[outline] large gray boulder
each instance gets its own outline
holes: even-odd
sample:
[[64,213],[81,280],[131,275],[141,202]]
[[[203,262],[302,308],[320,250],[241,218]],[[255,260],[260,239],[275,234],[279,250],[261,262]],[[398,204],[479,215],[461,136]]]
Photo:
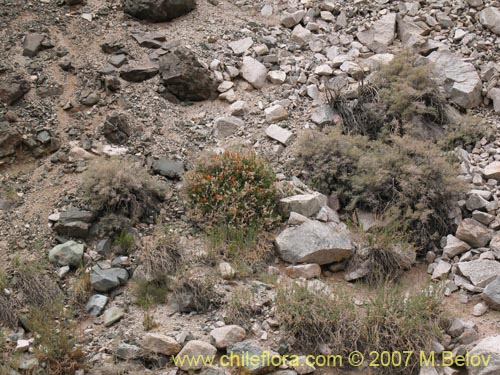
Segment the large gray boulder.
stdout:
[[457,263],[457,267],[461,274],[469,279],[472,283],[475,286],[483,288],[487,286],[491,282],[500,274],[500,262],[494,260],[482,259],[466,262],[461,262]]
[[31,87],[30,83],[26,80],[20,77],[11,77],[13,78],[6,79],[0,82],[0,101],[8,105],[12,105],[19,100],[29,91]]
[[61,266],[68,266],[77,267],[81,265],[83,257],[84,249],[84,245],[78,243],[74,241],[68,241],[68,242],[58,245],[51,249],[49,253],[49,261],[57,264]]
[[159,61],[159,66],[161,78],[161,82],[165,90],[163,94],[170,100],[187,101],[200,101],[217,98],[217,85],[209,70],[202,66],[193,52],[184,47],[180,47],[161,57]]
[[500,10],[494,7],[488,7],[484,9],[479,13],[479,20],[482,25],[494,33],[500,36]]
[[469,357],[476,356],[486,359],[489,359],[489,363],[486,365],[483,363],[478,366],[478,364],[471,362],[467,367],[468,375],[496,375],[500,374],[500,335],[486,337],[478,342],[476,346],[469,352]]
[[298,226],[287,228],[276,238],[275,243],[280,256],[286,261],[292,263],[316,263],[320,265],[341,261],[352,255],[353,249],[348,231],[345,224],[339,224],[332,222],[323,223],[319,221],[309,220]]
[[249,56],[244,56],[242,64],[240,71],[241,76],[255,88],[260,90],[265,84],[268,72],[266,67],[261,63],[257,60]]
[[439,82],[444,85],[445,91],[451,101],[461,107],[467,109],[474,108],[480,105],[482,101],[482,83],[480,77],[473,64],[464,61],[459,57],[446,50],[439,50],[431,53],[428,58],[434,65]]
[[396,24],[396,13],[388,13],[373,23],[373,24],[369,29],[360,32],[356,35],[359,41],[375,53],[383,53],[387,52],[388,46],[391,45],[395,38]]
[[122,3],[124,12],[136,18],[152,22],[163,22],[172,20],[188,13],[196,7],[196,0],[122,0]]
[[492,231],[485,226],[474,219],[468,218],[462,220],[457,228],[456,237],[461,240],[476,248],[484,247],[488,244],[491,239],[492,235]]

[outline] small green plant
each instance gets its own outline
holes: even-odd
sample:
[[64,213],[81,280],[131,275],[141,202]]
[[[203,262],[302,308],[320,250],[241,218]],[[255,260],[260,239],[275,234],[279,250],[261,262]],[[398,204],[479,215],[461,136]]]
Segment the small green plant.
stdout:
[[264,231],[259,226],[253,225],[238,228],[230,226],[224,226],[218,225],[208,230],[208,238],[213,252],[221,253],[230,260],[235,267],[237,272],[241,276],[247,276],[263,269],[267,263],[273,256],[273,244]]
[[162,279],[149,280],[140,279],[135,281],[134,286],[134,293],[136,297],[136,303],[140,306],[144,307],[153,304],[164,304],[167,302],[171,287],[172,281],[166,277]]
[[77,347],[75,326],[69,319],[69,312],[65,310],[62,304],[58,303],[54,303],[40,308],[34,308],[30,309],[28,321],[29,329],[35,334],[34,351],[36,356],[40,363],[45,363],[46,367],[47,373],[57,375],[65,375],[73,374],[76,370],[84,368],[84,353]]
[[135,246],[135,239],[133,234],[126,230],[121,230],[117,235],[114,240],[114,245],[118,248],[120,249],[120,253],[127,254],[131,253],[134,250]]
[[221,154],[214,155],[199,163],[196,168],[185,176],[187,197],[193,216],[210,225],[217,225],[237,227],[260,225],[273,218],[277,194],[274,184],[275,180],[275,175],[269,166],[263,159],[253,152],[231,152],[227,151]]
[[149,331],[157,327],[159,325],[158,324],[154,319],[153,315],[151,313],[151,308],[155,302],[150,295],[147,295],[144,299],[142,306],[144,310],[144,314],[143,325],[145,331]]

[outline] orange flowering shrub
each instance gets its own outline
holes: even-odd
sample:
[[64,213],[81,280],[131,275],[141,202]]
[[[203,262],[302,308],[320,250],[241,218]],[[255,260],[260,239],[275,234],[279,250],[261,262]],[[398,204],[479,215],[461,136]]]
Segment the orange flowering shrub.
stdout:
[[221,154],[215,155],[198,164],[194,170],[186,174],[185,178],[188,200],[193,213],[198,217],[209,224],[244,225],[251,225],[260,223],[272,217],[277,197],[277,191],[274,184],[275,176],[269,165],[261,158],[252,152],[231,152],[227,151]]

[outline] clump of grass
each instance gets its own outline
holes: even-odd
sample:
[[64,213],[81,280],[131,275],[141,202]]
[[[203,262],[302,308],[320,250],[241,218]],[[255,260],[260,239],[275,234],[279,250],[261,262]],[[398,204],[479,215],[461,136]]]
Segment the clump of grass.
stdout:
[[252,318],[260,314],[260,309],[257,308],[255,296],[252,290],[246,287],[239,287],[234,289],[228,302],[225,306],[224,310],[225,322],[228,324],[236,324],[244,327],[248,327]]
[[28,305],[36,307],[43,307],[48,306],[63,300],[63,294],[57,283],[46,273],[45,264],[38,262],[25,262],[15,258],[13,265],[13,276],[12,281],[13,287],[22,293],[21,301],[24,305]]
[[125,254],[129,254],[134,250],[135,246],[135,239],[133,234],[126,230],[122,230],[115,236],[113,244],[118,248],[120,253]]
[[140,261],[144,269],[147,279],[154,280],[162,279],[167,275],[172,275],[180,271],[184,261],[184,255],[182,254],[179,236],[167,226],[161,225],[157,225],[153,234],[149,238],[145,238],[143,246],[140,251],[139,255]]
[[90,280],[90,272],[87,272],[84,268],[80,268],[78,272],[78,277],[72,286],[71,291],[71,304],[76,307],[81,308],[87,303],[91,295],[93,289]]
[[158,279],[152,280],[147,280],[141,279],[135,280],[133,286],[134,294],[136,297],[135,303],[142,307],[146,306],[150,304],[165,304],[168,300],[168,296],[170,292],[172,281],[166,277]]
[[266,233],[258,226],[252,226],[237,228],[226,226],[215,226],[208,231],[208,238],[213,252],[221,253],[230,260],[231,264],[233,264],[237,272],[241,276],[246,276],[261,271],[265,266],[273,257],[273,246],[272,241]]
[[433,340],[438,340],[442,334],[444,321],[441,301],[443,297],[439,289],[426,288],[413,294],[407,294],[403,289],[390,286],[378,289],[375,295],[363,306],[353,305],[351,294],[338,290],[333,294],[309,290],[304,283],[292,283],[279,286],[276,299],[276,315],[284,332],[294,338],[294,348],[312,353],[318,352],[321,344],[329,345],[333,353],[345,355],[354,350],[358,350],[365,354],[366,358],[370,358],[370,352],[393,352],[405,350],[414,352],[408,361],[408,366],[388,367],[380,367],[380,373],[414,375],[418,368],[420,351],[430,351]]
[[358,208],[374,212],[391,232],[402,234],[420,249],[430,246],[433,241],[437,241],[452,229],[448,216],[456,196],[465,189],[456,177],[456,169],[432,143],[417,140],[406,136],[402,137],[392,136],[390,142],[370,141],[367,137],[344,135],[336,128],[325,133],[313,132],[305,135],[299,142],[293,167],[305,172],[304,177],[326,195],[336,191],[341,201],[342,206],[348,212]]
[[149,331],[157,327],[159,325],[158,324],[154,319],[153,315],[151,313],[151,307],[156,303],[150,295],[147,295],[144,299],[142,306],[144,310],[144,314],[143,325],[145,331]]
[[187,173],[185,177],[187,198],[193,217],[209,225],[219,225],[237,227],[261,225],[273,218],[277,194],[274,183],[276,177],[267,162],[252,151],[237,152],[227,151],[221,154],[215,154],[198,163],[193,171]]
[[471,116],[463,116],[448,124],[445,136],[440,139],[438,143],[443,149],[449,151],[453,150],[457,147],[462,147],[470,152],[483,137],[490,141],[494,141],[494,130],[491,125],[489,125],[482,118]]
[[401,288],[389,287],[379,289],[375,297],[371,299],[363,317],[362,346],[366,352],[373,351],[379,352],[386,351],[390,352],[405,350],[414,352],[409,360],[407,366],[391,366],[381,369],[381,374],[413,374],[418,372],[420,351],[429,352],[432,347],[432,341],[438,341],[443,333],[445,319],[443,314],[442,301],[443,296],[442,291],[432,286],[415,293],[406,295]]
[[356,308],[347,297],[339,292],[335,297],[321,291],[317,292],[310,291],[305,283],[291,283],[282,285],[277,289],[276,304],[276,315],[282,327],[294,340],[294,346],[298,349],[316,353],[323,344],[329,345],[335,353],[347,353],[357,349],[357,345],[359,330]]
[[57,375],[73,374],[77,370],[84,368],[84,353],[76,347],[76,332],[74,324],[68,319],[69,315],[60,302],[55,304],[47,305],[42,308],[31,308],[28,320],[29,330],[35,333],[34,352],[39,362],[45,364],[47,373]]
[[165,186],[151,176],[147,170],[128,160],[112,159],[110,160],[98,160],[92,163],[84,174],[82,180],[82,190],[91,208],[103,216],[114,215],[114,221],[124,220],[128,224],[132,225],[142,221],[152,221],[158,211],[159,202],[163,200],[166,190]]

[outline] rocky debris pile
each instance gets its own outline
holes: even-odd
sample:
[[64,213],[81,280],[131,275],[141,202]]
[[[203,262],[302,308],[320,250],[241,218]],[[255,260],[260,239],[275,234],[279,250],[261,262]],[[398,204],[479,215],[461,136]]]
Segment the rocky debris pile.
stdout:
[[497,140],[490,144],[484,139],[479,146],[470,153],[462,149],[457,151],[462,164],[462,178],[473,186],[464,199],[459,202],[464,217],[459,223],[455,234],[451,234],[442,240],[443,252],[437,259],[435,253],[429,253],[427,259],[432,262],[429,266],[429,272],[434,280],[444,280],[447,295],[461,290],[460,297],[464,303],[474,299],[474,295],[480,295],[484,303],[477,304],[473,312],[474,315],[483,315],[488,308],[498,310],[500,263],[500,217],[498,181],[500,177],[500,164],[497,160]]

